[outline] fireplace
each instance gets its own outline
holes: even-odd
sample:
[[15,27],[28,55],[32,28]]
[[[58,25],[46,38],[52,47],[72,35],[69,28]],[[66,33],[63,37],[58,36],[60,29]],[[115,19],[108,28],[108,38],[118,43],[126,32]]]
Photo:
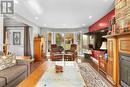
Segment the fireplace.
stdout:
[[130,87],[130,54],[128,54],[120,53],[120,66],[119,64],[120,68],[119,71],[120,69],[120,84],[124,87]]

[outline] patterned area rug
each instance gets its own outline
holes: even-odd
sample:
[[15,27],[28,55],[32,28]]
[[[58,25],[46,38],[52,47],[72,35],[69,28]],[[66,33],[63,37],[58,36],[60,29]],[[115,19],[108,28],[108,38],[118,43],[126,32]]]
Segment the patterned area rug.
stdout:
[[90,64],[86,63],[80,63],[78,64],[81,74],[82,75],[87,87],[113,87],[111,84],[106,81],[107,80],[103,78]]

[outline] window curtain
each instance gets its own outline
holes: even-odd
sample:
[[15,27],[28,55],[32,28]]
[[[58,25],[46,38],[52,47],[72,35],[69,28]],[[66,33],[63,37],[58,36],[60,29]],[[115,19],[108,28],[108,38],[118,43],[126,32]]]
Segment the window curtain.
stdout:
[[5,44],[6,41],[6,37],[7,39],[6,34],[7,31],[6,26],[4,26],[3,33],[4,33],[3,37],[3,41]]
[[29,33],[30,29],[29,31],[29,26],[24,26],[24,56],[31,56],[31,50],[30,37],[30,31]]

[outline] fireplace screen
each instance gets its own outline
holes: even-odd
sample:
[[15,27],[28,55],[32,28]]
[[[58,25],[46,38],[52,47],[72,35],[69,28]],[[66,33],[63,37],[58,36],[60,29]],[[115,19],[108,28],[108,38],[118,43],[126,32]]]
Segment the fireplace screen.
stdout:
[[130,53],[129,55],[127,54],[122,54],[121,52],[120,57],[120,84],[124,87],[130,87]]

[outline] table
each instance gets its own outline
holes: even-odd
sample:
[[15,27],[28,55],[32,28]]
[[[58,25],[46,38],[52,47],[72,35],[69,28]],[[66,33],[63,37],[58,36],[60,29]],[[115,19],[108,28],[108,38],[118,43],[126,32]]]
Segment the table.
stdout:
[[[85,87],[85,83],[80,73],[77,63],[74,61],[57,61],[55,62],[51,62],[51,64],[50,64],[48,69],[46,71],[42,76],[38,82],[37,83],[35,87]],[[55,69],[55,65],[58,65],[63,66],[63,72],[61,73],[56,73]]]
[[16,60],[25,60],[23,61],[33,62],[35,60],[30,57],[32,56],[16,56]]
[[19,64],[27,64],[27,68],[28,72],[27,75],[31,74],[30,73],[30,63],[34,61],[35,60],[30,57],[32,56],[16,56],[16,59]]

